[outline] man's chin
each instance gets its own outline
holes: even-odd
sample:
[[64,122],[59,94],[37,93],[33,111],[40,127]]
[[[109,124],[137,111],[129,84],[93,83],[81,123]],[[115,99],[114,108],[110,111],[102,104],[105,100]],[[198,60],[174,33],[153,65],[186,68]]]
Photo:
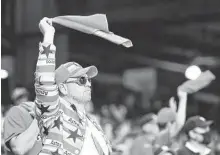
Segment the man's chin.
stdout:
[[84,93],[82,99],[81,98],[82,102],[87,103],[91,101],[91,94],[88,93]]
[[91,101],[91,91],[86,91],[83,93],[83,97],[87,99],[90,99]]
[[77,98],[79,97],[73,97],[73,101],[74,99],[77,103],[78,101],[78,104],[85,104],[91,101],[91,97],[88,97],[85,96],[81,97]]
[[80,104],[84,103],[83,104],[91,101],[91,91],[86,91],[84,92],[83,93],[81,96],[73,96],[73,100],[77,100],[75,101],[80,102]]

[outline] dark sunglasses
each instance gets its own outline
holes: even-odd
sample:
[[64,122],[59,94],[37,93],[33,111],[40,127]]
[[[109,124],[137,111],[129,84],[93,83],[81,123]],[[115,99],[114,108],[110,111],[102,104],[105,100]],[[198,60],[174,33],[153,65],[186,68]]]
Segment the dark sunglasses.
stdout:
[[162,130],[166,128],[167,124],[168,123],[158,123],[158,126],[160,130]]
[[77,78],[71,78],[75,80],[67,81],[64,83],[76,83],[81,86],[82,86],[86,85],[87,81],[91,83],[91,79],[89,78],[84,77],[81,77]]
[[[160,130],[162,130],[166,128],[168,124],[169,123],[157,123]],[[172,124],[176,121],[172,121],[170,123]]]

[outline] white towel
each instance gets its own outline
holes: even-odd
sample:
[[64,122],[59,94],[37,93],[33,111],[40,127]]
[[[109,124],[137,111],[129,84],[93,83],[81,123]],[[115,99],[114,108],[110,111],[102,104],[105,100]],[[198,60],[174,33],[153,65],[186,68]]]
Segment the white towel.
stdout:
[[185,82],[181,85],[178,88],[182,91],[189,93],[194,93],[206,87],[214,80],[215,80],[215,75],[210,71],[208,70],[204,72],[195,80],[189,80]]
[[133,46],[131,40],[122,37],[117,35],[112,32],[109,31],[107,17],[106,19],[106,15],[102,14],[94,14],[96,15],[86,16],[70,16],[72,15],[65,16],[61,16],[55,17],[52,19],[54,23],[56,23],[69,28],[77,30],[81,32],[98,36],[116,44],[121,45],[122,45],[128,48]]

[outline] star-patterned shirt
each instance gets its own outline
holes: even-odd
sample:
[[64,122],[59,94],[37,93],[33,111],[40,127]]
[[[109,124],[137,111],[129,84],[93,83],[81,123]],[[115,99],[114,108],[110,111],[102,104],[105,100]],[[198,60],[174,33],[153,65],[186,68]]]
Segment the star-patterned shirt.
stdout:
[[[84,142],[86,134],[86,130],[89,130],[88,126],[88,122],[92,123],[96,129],[100,136],[106,144],[108,151],[104,151],[104,155],[108,155],[111,151],[110,143],[109,143],[100,127],[91,119],[85,115],[79,113],[74,105],[68,102],[59,96],[58,87],[55,82],[55,45],[44,45],[40,44],[40,50],[37,63],[35,75],[35,88],[36,96],[35,103],[37,108],[36,110],[37,118],[39,122],[40,131],[43,142],[43,147],[39,155],[56,155],[60,154],[69,155],[78,155],[81,151],[84,146]],[[97,151],[99,155],[103,155],[103,151],[101,151],[102,145],[98,139],[97,141],[97,136],[93,135],[94,147],[96,149],[100,149]]]

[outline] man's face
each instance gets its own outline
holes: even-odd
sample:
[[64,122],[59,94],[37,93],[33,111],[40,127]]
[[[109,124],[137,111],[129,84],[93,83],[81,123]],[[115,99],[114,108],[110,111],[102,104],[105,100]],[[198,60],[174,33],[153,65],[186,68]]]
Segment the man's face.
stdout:
[[150,122],[149,122],[144,125],[143,125],[142,129],[147,133],[154,135],[160,134],[159,133],[159,129],[156,123],[157,122],[152,121]]
[[174,122],[175,124],[175,121],[173,120],[165,123],[159,123],[157,120],[158,129],[159,127],[160,132],[167,130],[169,130],[171,127]]
[[76,78],[69,78],[66,83],[67,86],[68,96],[72,97],[73,99],[83,103],[86,103],[90,101],[91,99],[91,81],[89,80],[87,75],[83,75],[83,76]]
[[195,132],[201,134],[202,134],[206,133],[210,131],[210,127],[208,126],[209,127],[202,128],[198,127],[194,129]]
[[198,127],[190,131],[190,135],[189,133],[191,139],[192,139],[199,142],[200,143],[207,145],[211,142],[211,140],[210,127],[202,128]]

